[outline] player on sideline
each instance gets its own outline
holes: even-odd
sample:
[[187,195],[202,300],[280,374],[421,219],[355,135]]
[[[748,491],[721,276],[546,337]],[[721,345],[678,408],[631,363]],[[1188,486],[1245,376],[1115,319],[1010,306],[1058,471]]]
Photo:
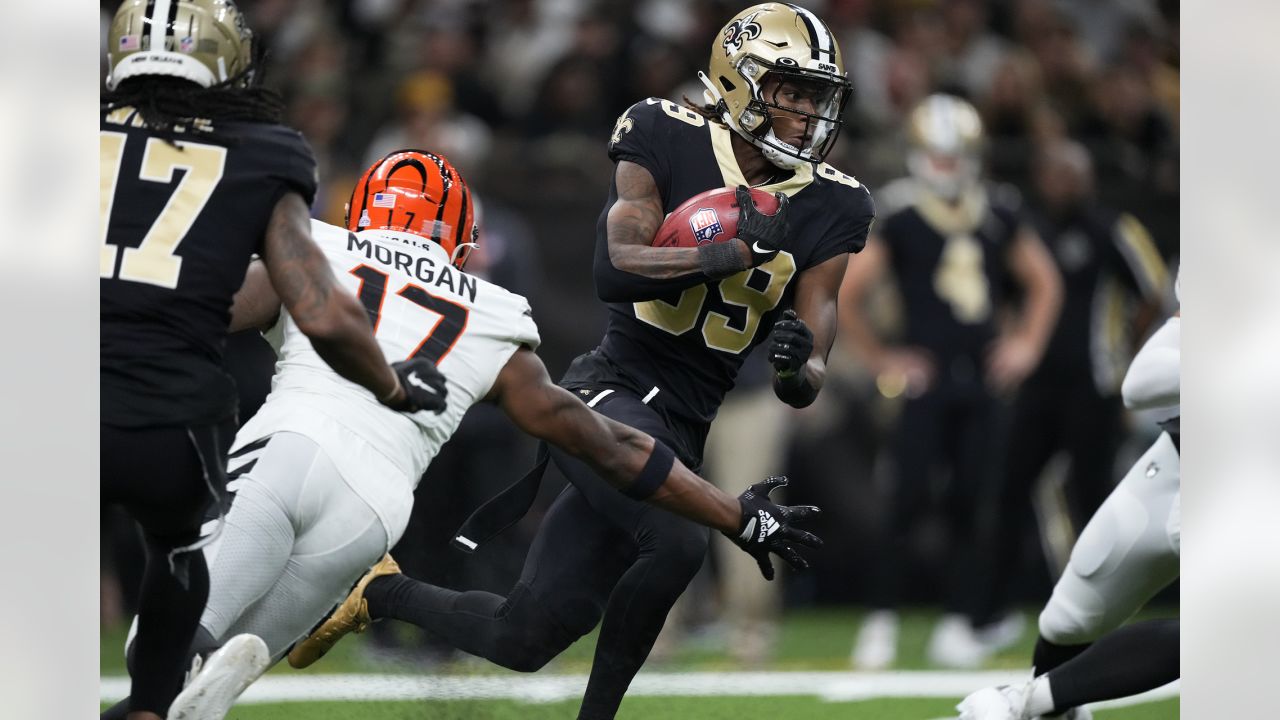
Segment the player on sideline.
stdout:
[[[309,235],[308,205],[315,191],[315,164],[309,148],[297,132],[281,125],[282,103],[276,94],[255,85],[251,35],[234,3],[217,0],[128,0],[117,10],[108,33],[110,70],[101,108],[100,157],[100,383],[101,502],[119,504],[142,526],[147,557],[139,605],[139,623],[129,718],[153,720],[165,716],[182,686],[184,660],[209,590],[207,569],[197,541],[205,510],[220,500],[225,483],[225,454],[235,429],[236,391],[221,364],[230,308],[252,254],[261,253],[277,292],[325,361],[390,406],[406,410],[444,407],[439,393],[406,390],[377,347],[360,303],[336,289],[334,279]],[[416,362],[408,367],[438,390],[434,366]],[[236,651],[253,654],[253,639]]]
[[[616,487],[651,486],[650,502],[731,535],[748,552],[759,557],[771,550],[787,555],[789,541],[816,545],[817,538],[791,526],[816,512],[816,507],[775,507],[762,486],[736,500],[693,474],[664,444],[635,429],[593,412],[572,394],[552,383],[535,351],[540,339],[526,299],[461,271],[478,233],[469,186],[445,158],[423,150],[393,152],[372,165],[353,189],[345,229],[313,221],[312,233],[333,270],[365,306],[388,356],[421,358],[438,364],[448,381],[447,407],[441,415],[381,413],[370,397],[326,368],[281,306],[259,266],[253,266],[235,304],[233,327],[272,327],[281,354],[272,391],[262,408],[238,433],[229,464],[235,498],[221,538],[208,549],[212,590],[195,650],[205,651],[242,632],[263,637],[274,662],[321,619],[376,562],[375,575],[399,571],[386,551],[397,543],[409,519],[415,485],[473,403],[495,402],[521,429],[586,462]],[[243,681],[224,694],[227,707],[248,683]],[[777,522],[773,533],[743,532]]]
[[1040,634],[1033,656],[1034,679],[1025,685],[986,688],[970,695],[958,707],[961,720],[1022,720],[1060,714],[1067,720],[1088,720],[1091,716],[1084,703],[1133,695],[1168,683],[1179,677],[1179,629],[1177,620],[1156,620],[1116,629],[1178,575],[1180,555],[1180,312],[1155,331],[1135,357],[1122,384],[1122,395],[1128,408],[1156,410],[1164,432],[1130,470],[1086,526],[1071,553],[1069,563],[1039,619]]
[[[794,5],[771,3],[746,8],[725,26],[712,45],[705,106],[687,106],[653,98],[637,103],[619,118],[607,149],[617,168],[598,227],[594,265],[597,290],[611,311],[601,346],[577,359],[560,383],[601,414],[654,436],[688,467],[699,467],[709,424],[748,352],[767,340],[775,392],[782,401],[799,408],[811,403],[822,386],[836,324],[836,296],[850,254],[861,249],[874,213],[869,193],[858,181],[821,162],[835,140],[850,89],[836,42],[827,26],[810,12]],[[535,671],[603,620],[580,718],[613,718],[633,677],[643,664],[672,605],[702,564],[709,540],[705,528],[643,503],[658,486],[653,482],[636,482],[623,495],[612,490],[591,467],[554,448],[549,454],[571,482],[542,520],[520,579],[507,596],[443,589],[377,569],[358,586],[338,612],[289,655],[292,665],[308,666],[342,636],[376,618],[396,618],[427,628],[460,649],[515,670]],[[756,212],[744,187],[738,238],[693,248],[650,247],[664,216],[690,198],[713,188],[752,185],[784,196],[776,216]],[[463,528],[498,529],[526,510],[532,495],[523,481],[488,504]],[[774,576],[767,558],[759,556],[764,576]],[[793,551],[783,558],[803,567],[803,560]],[[471,543],[487,535],[461,533]]]

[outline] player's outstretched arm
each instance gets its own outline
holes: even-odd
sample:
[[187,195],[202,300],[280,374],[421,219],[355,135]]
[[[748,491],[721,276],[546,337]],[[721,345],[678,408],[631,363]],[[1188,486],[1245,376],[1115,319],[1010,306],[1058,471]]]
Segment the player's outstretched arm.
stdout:
[[650,172],[639,164],[624,160],[618,162],[615,172],[617,199],[609,209],[606,218],[607,252],[597,252],[594,273],[599,297],[606,302],[624,302],[649,300],[668,292],[680,290],[737,273],[771,259],[783,241],[786,225],[786,199],[781,197],[782,208],[773,216],[747,212],[745,229],[740,227],[739,234],[757,233],[766,250],[755,254],[744,239],[736,238],[724,243],[709,243],[696,248],[654,248],[651,244],[664,219],[662,196]]
[[610,484],[627,494],[724,533],[757,558],[767,578],[772,578],[772,566],[765,570],[769,552],[776,552],[798,570],[808,566],[792,543],[816,547],[822,542],[816,537],[791,525],[818,513],[817,507],[780,507],[767,500],[767,493],[749,491],[735,499],[698,476],[676,459],[670,450],[647,434],[594,412],[568,391],[552,383],[541,360],[533,351],[521,348],[504,366],[486,400],[494,402],[524,431],[550,443],[587,463]]
[[[373,335],[365,310],[356,298],[343,290],[334,277],[323,253],[311,238],[309,214],[305,203],[297,193],[287,193],[277,204],[272,214],[264,243],[263,258],[274,291],[300,330],[307,335],[318,354],[340,375],[370,390],[379,401],[391,408],[408,411],[428,409],[438,412],[444,409],[444,380],[432,364],[423,360],[411,360],[390,367]],[[402,377],[411,383],[418,378],[414,387],[404,387]]]

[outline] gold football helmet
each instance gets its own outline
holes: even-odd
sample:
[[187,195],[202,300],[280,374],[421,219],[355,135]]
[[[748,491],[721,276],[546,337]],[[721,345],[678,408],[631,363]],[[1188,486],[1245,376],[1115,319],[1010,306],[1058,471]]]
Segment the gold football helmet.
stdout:
[[123,80],[134,76],[158,75],[182,78],[209,87],[237,76],[250,66],[252,37],[241,12],[232,0],[125,0],[115,14],[108,36],[109,67],[106,87],[113,90]]
[[982,122],[975,108],[963,99],[945,94],[935,94],[928,97],[913,109],[907,120],[908,137],[911,144],[907,159],[908,168],[912,175],[928,189],[944,199],[954,200],[978,181],[981,171],[981,156],[984,144]]
[[[698,73],[707,90],[704,95],[728,126],[759,149],[774,165],[791,170],[804,163],[820,163],[834,144],[842,124],[841,117],[852,91],[835,38],[824,22],[805,8],[785,3],[764,3],[744,9],[724,27],[712,45],[709,74]],[[805,120],[804,138],[798,146],[774,134],[773,119],[780,111]],[[766,97],[766,83],[772,88]]]

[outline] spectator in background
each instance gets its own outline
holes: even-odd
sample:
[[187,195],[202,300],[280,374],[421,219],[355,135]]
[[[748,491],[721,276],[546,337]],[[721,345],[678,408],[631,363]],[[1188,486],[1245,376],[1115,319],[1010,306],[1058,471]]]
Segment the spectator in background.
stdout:
[[[908,160],[911,176],[882,190],[876,234],[848,269],[841,295],[842,336],[851,343],[885,395],[907,397],[885,458],[891,484],[870,582],[874,608],[856,640],[853,661],[863,668],[884,668],[895,662],[897,649],[897,608],[902,598],[910,535],[929,503],[935,471],[948,472],[944,504],[949,529],[944,596],[946,613],[936,626],[927,648],[930,662],[945,667],[975,667],[995,649],[1016,639],[1022,628],[1016,615],[1006,622],[986,614],[986,589],[972,582],[992,558],[993,503],[998,496],[1005,423],[1003,402],[1036,366],[1051,332],[1061,299],[1061,282],[1037,234],[1023,219],[1015,191],[987,187],[981,177],[982,126],[975,108],[953,96],[932,95],[913,111],[907,123],[914,145]],[[904,337],[897,346],[888,345],[868,326],[861,300],[872,281],[890,273],[900,289],[905,315]],[[1022,287],[1024,300],[1014,322],[1000,323],[1000,315],[1008,307],[1012,282]]]
[[371,164],[380,157],[398,148],[435,147],[463,169],[479,168],[488,156],[492,140],[489,128],[480,119],[455,110],[453,85],[447,77],[437,71],[423,70],[410,75],[401,84],[398,91],[399,118],[378,131],[365,154],[366,163]]
[[533,105],[540,80],[572,44],[574,22],[577,10],[576,3],[554,3],[531,0],[505,0],[489,14],[488,41],[482,64],[488,85],[496,92],[506,114],[512,117],[524,115]]
[[986,96],[997,67],[1001,64],[1008,51],[1007,43],[989,30],[986,3],[982,0],[943,0],[942,15],[945,37],[946,63],[943,67],[942,85],[961,88],[969,97],[980,103]]
[[857,120],[849,125],[849,131],[871,134],[891,125],[899,116],[890,102],[888,83],[890,58],[894,50],[893,42],[871,26],[873,3],[869,0],[840,0],[831,3],[829,14],[830,24],[838,39],[855,92],[850,113]]
[[1108,209],[1095,201],[1092,165],[1088,152],[1078,142],[1060,141],[1045,146],[1036,157],[1036,226],[1064,280],[1066,301],[1042,363],[1023,385],[1016,403],[1008,457],[1008,481],[1001,505],[1006,539],[1000,547],[1017,547],[1029,510],[1029,491],[1053,455],[1064,452],[1070,462],[1066,492],[1072,526],[1082,528],[1114,486],[1116,454],[1123,433],[1120,383],[1141,338],[1157,318],[1168,287],[1168,273],[1148,233],[1133,216]]
[[1066,136],[1066,128],[1062,119],[1052,108],[1046,98],[1038,65],[1029,53],[1020,50],[1007,53],[996,69],[988,93],[980,107],[989,143],[987,156],[990,176],[993,180],[1010,183],[1019,188],[1029,187],[1031,183],[1031,159],[1035,147],[1042,143]]
[[1024,0],[1017,7],[1016,25],[1019,39],[1032,53],[1038,64],[1045,92],[1053,108],[1063,119],[1072,133],[1089,113],[1090,89],[1095,73],[1096,64],[1079,37],[1076,24],[1072,16],[1045,0]]

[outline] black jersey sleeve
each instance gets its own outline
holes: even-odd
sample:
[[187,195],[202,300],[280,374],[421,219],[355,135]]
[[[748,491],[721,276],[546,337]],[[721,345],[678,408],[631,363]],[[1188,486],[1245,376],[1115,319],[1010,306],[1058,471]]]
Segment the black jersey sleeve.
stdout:
[[[650,173],[660,194],[664,207],[670,207],[674,202],[671,196],[671,158],[681,143],[689,141],[688,135],[678,135],[688,132],[691,124],[671,118],[670,113],[686,111],[667,101],[649,98],[634,105],[619,117],[609,141],[608,154],[615,163],[624,160],[639,164]],[[651,300],[712,280],[704,274],[697,272],[675,278],[657,279],[621,270],[614,266],[609,256],[607,222],[609,210],[618,200],[616,178],[611,185],[609,198],[604,211],[599,217],[593,271],[598,297],[604,302],[630,302]],[[666,110],[662,103],[668,103]]]
[[649,98],[635,104],[620,116],[609,139],[608,156],[616,163],[624,160],[638,164],[648,170],[666,202],[670,181],[670,145],[673,129],[660,106],[661,99]]
[[287,192],[297,192],[309,206],[313,203],[317,190],[318,181],[316,160],[308,143],[298,131],[281,125],[259,125],[245,135],[255,144],[252,156],[264,166],[260,169],[277,183],[276,201]]
[[829,184],[832,197],[830,208],[831,220],[816,247],[809,264],[816,265],[839,254],[860,252],[865,245],[869,233],[876,216],[875,207],[869,190],[851,177],[823,164],[816,168],[817,181]]

